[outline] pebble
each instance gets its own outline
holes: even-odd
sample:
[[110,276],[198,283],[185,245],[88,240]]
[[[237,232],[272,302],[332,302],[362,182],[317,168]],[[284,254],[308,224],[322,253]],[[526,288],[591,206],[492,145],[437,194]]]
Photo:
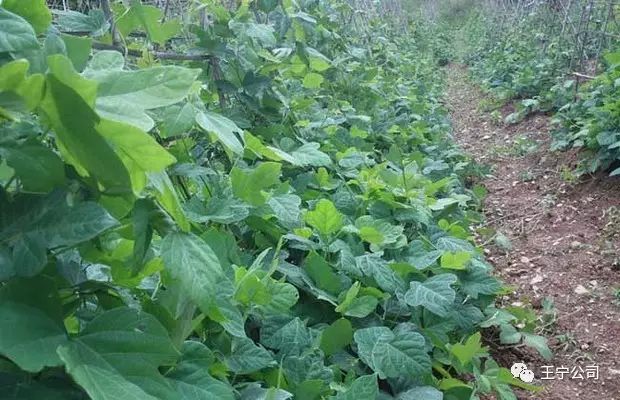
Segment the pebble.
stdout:
[[544,279],[542,275],[538,275],[538,274],[531,279],[530,284],[533,285],[534,285],[543,281]]
[[582,243],[578,241],[572,241],[570,244],[570,248],[574,250],[577,249],[579,249],[582,245]]
[[608,368],[608,372],[613,375],[620,375],[620,369]]
[[582,285],[577,285],[575,289],[574,290],[575,293],[581,295],[587,294],[589,293],[588,289],[587,289]]

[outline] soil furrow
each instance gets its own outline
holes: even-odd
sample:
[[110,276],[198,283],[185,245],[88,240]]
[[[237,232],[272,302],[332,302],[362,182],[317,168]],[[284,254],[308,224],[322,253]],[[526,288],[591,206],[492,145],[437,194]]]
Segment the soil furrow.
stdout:
[[[485,206],[486,226],[492,233],[480,239],[497,243],[489,247],[488,258],[507,285],[515,289],[512,294],[500,300],[508,304],[528,304],[546,315],[544,334],[548,337],[555,356],[549,362],[522,348],[499,352],[500,363],[509,368],[512,362],[523,361],[536,373],[536,383],[546,387],[543,392],[535,394],[519,392],[519,399],[567,400],[571,399],[614,400],[620,398],[620,273],[618,269],[620,249],[620,179],[599,175],[578,179],[572,172],[579,155],[571,152],[559,153],[550,151],[550,115],[535,114],[516,124],[506,125],[502,120],[513,111],[509,104],[491,111],[494,102],[469,81],[466,68],[457,64],[447,67],[448,83],[446,103],[450,109],[455,139],[477,162],[489,167],[489,175],[481,182],[488,190]],[[563,366],[570,370],[598,366],[599,379],[581,379],[567,375],[549,374],[556,379],[542,379],[545,366],[551,366],[554,373]],[[492,240],[493,235],[509,240]]]

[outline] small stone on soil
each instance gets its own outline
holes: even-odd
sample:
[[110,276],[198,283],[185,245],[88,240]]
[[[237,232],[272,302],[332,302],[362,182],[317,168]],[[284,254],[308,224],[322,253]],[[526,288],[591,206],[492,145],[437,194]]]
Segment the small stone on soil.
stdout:
[[581,295],[588,294],[589,292],[588,288],[587,290],[583,285],[578,285],[574,290],[575,293]]

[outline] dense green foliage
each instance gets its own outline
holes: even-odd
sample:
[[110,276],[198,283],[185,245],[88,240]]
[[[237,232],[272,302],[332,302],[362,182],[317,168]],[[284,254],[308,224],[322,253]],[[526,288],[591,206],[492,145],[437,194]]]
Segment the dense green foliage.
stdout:
[[425,28],[412,25],[410,38],[389,28],[380,20],[363,19],[346,4],[335,2],[279,3],[266,0],[242,4],[233,12],[215,2],[202,3],[178,19],[162,20],[162,11],[135,0],[113,4],[115,33],[127,47],[120,50],[92,50],[113,43],[110,24],[101,10],[54,12],[54,19],[43,1],[31,1],[28,8],[5,0],[0,18],[0,392],[12,399],[357,399],[477,399],[479,394],[496,392],[502,400],[516,399],[509,385],[525,387],[492,359],[483,343],[480,329],[493,327],[503,344],[525,343],[550,357],[544,338],[534,334],[534,316],[524,308],[496,309],[495,298],[503,289],[470,236],[484,189],[463,185],[472,165],[451,142],[447,116],[439,101],[442,78],[434,52],[417,48]]
[[493,31],[498,26],[479,15],[473,15],[470,22],[473,26],[473,31],[468,34],[480,42],[473,52],[468,55],[467,60],[472,66],[471,71],[474,77],[496,96],[502,99],[521,98],[536,98],[544,95],[568,71],[568,54],[564,52],[557,46],[549,45],[547,41],[555,39],[546,37],[542,33],[536,34],[535,21],[530,19],[511,27],[509,31],[499,37]]
[[556,108],[564,104],[554,103],[549,93],[558,84],[572,77],[571,72],[587,72],[598,64],[600,53],[617,46],[620,27],[615,17],[619,10],[602,2],[586,9],[581,8],[579,1],[566,4],[560,0],[556,2],[532,2],[526,6],[520,3],[501,11],[487,8],[471,8],[465,23],[459,26],[464,37],[464,53],[466,60],[472,67],[472,74],[495,95],[503,99],[539,99],[544,109]]
[[[611,175],[620,174],[620,114],[620,53],[610,53],[605,56],[607,64],[606,71],[584,85],[575,101],[571,101],[562,107],[556,115],[556,119],[560,127],[555,133],[555,148],[577,147],[585,149],[584,160],[580,167],[580,172],[593,172],[599,170],[609,170]],[[574,85],[574,81],[569,81],[570,86]]]
[[[556,112],[555,148],[579,147],[585,149],[583,162],[578,172],[593,172],[600,169],[607,170],[618,162],[618,134],[620,115],[618,110],[617,53],[610,53],[620,46],[619,38],[620,26],[617,16],[620,10],[613,2],[602,2],[582,8],[583,2],[558,2],[538,6],[530,4],[531,10],[518,4],[509,9],[509,14],[495,14],[490,10],[481,12],[471,8],[466,23],[459,27],[459,34],[465,35],[462,52],[471,67],[472,76],[495,97],[503,101],[516,99],[517,111],[506,118],[507,123],[517,122],[533,111]],[[594,80],[588,74],[597,71],[600,64],[602,71]],[[599,58],[606,53],[607,64]],[[611,172],[618,174],[617,169],[611,168]]]

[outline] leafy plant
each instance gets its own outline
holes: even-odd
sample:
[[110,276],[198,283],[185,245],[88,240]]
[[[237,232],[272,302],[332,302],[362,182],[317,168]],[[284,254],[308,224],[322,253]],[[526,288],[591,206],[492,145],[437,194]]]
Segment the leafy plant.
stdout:
[[[472,76],[495,98],[506,101],[514,100],[515,111],[505,118],[505,123],[518,123],[533,112],[554,112],[559,128],[554,134],[556,150],[572,147],[583,149],[583,161],[578,170],[578,174],[607,170],[614,175],[619,173],[616,135],[618,123],[617,100],[618,55],[617,24],[610,23],[616,11],[611,1],[593,5],[583,1],[559,2],[531,2],[526,5],[515,3],[502,10],[489,4],[480,11],[468,4],[466,23],[457,26],[455,34],[466,37],[461,43],[463,58],[469,65]],[[603,64],[605,59],[606,71],[593,77]]]
[[593,172],[599,170],[610,170],[610,175],[616,175],[620,173],[620,167],[616,166],[620,158],[620,138],[618,134],[618,127],[620,123],[620,101],[617,96],[618,82],[620,78],[620,53],[608,53],[605,58],[608,65],[606,71],[587,84],[583,86],[577,101],[568,103],[560,109],[555,118],[560,127],[555,134],[555,148],[575,147],[584,149],[584,159],[580,167],[580,172]]
[[[446,114],[440,103],[441,77],[433,52],[419,52],[416,42],[370,17],[355,33],[339,23],[359,17],[345,2],[242,2],[234,11],[214,2],[194,3],[183,19],[166,19],[159,9],[134,1],[112,3],[113,25],[102,10],[54,12],[53,24],[43,0],[27,9],[6,1],[0,9],[0,260],[0,386],[8,398],[83,399],[305,399],[476,398],[477,394],[494,391],[503,399],[515,399],[509,385],[526,387],[493,361],[481,339],[481,326],[500,326],[506,331],[521,321],[522,310],[498,310],[493,304],[502,287],[472,241],[469,225],[476,222],[477,191],[462,184],[469,162],[451,142]],[[509,333],[544,352],[544,340],[526,329]]]

